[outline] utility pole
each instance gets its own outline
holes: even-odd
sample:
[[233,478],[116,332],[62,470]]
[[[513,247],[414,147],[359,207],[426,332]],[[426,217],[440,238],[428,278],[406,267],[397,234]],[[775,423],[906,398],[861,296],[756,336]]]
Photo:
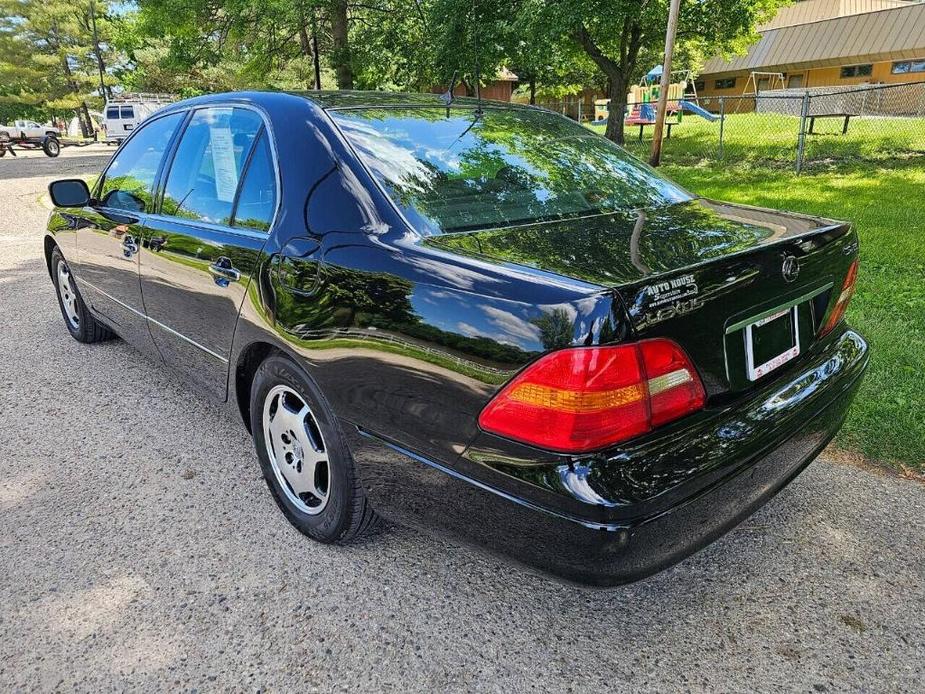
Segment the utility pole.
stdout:
[[664,60],[658,104],[649,163],[653,166],[658,166],[660,162],[662,139],[667,108],[668,92],[671,80],[671,69],[675,39],[677,31],[681,0],[671,0],[665,43]]

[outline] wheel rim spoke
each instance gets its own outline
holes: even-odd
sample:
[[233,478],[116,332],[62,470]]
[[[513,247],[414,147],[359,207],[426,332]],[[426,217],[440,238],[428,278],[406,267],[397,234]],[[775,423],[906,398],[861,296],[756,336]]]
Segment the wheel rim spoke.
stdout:
[[73,281],[69,270],[64,262],[58,263],[58,289],[64,311],[68,320],[74,328],[79,327],[79,313],[77,303],[77,296],[73,285]]
[[310,408],[296,392],[287,386],[273,387],[265,400],[263,424],[267,452],[274,472],[289,500],[301,510],[311,514],[319,513],[326,505],[329,494],[329,461],[320,430]]

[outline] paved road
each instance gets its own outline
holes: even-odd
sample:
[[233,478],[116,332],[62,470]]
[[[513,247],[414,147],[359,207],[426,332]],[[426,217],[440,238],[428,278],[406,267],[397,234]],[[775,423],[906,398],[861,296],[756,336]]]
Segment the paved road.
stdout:
[[562,585],[474,552],[398,527],[354,547],[332,548],[311,543],[287,526],[260,479],[257,462],[244,429],[169,373],[119,342],[84,347],[66,336],[40,256],[40,231],[48,212],[36,202],[51,175],[95,170],[106,151],[67,152],[54,163],[38,157],[0,163],[0,387],[0,690],[181,688],[250,690],[525,691],[665,691],[719,689],[726,691],[922,691],[925,684],[925,486],[820,460],[747,523],[681,565],[639,584],[603,592]]

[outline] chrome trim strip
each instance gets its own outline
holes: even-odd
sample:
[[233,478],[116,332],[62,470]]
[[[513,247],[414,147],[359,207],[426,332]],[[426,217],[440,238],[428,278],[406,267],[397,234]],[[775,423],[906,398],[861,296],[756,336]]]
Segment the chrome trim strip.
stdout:
[[134,308],[117,299],[84,279],[79,279],[78,282],[91,288],[100,294],[122,307],[128,310],[149,322],[178,337],[199,349],[214,357],[227,365],[229,360],[164,324],[148,316]]
[[146,316],[146,319],[164,330],[182,339],[192,345],[221,361],[222,363],[227,364],[229,360],[180,333],[166,325],[150,317]]
[[233,235],[261,240],[266,240],[269,236],[268,232],[264,232],[251,229],[244,227],[236,227],[201,221],[185,220],[181,218],[157,213],[153,213],[145,216],[145,231],[152,230],[147,225],[149,221],[160,221],[195,230],[202,229]]
[[810,300],[834,286],[834,282],[829,282],[821,287],[804,294],[796,298],[752,316],[734,323],[725,329],[725,334],[728,335],[753,323],[781,311]]

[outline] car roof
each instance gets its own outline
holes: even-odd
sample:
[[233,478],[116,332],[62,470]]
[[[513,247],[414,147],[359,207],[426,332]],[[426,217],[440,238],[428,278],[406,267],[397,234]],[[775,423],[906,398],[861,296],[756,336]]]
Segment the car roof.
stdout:
[[[446,106],[443,94],[429,93],[412,93],[377,91],[329,90],[289,92],[312,101],[325,110],[331,109],[393,107],[429,107],[441,108]],[[479,100],[473,97],[455,96],[452,101],[453,106],[477,108]],[[508,108],[533,108],[525,105],[501,101],[482,99],[481,104],[485,106]]]
[[[390,92],[379,91],[329,90],[307,91],[281,91],[269,90],[216,93],[208,94],[179,101],[163,106],[162,113],[194,106],[203,106],[218,102],[239,101],[257,104],[265,104],[273,100],[302,98],[325,110],[361,108],[416,108],[425,107],[442,108],[446,107],[442,94]],[[526,110],[544,110],[534,106],[502,101],[482,99],[481,103],[483,107]],[[476,108],[479,104],[479,100],[473,97],[460,97],[453,97],[452,106],[456,108]]]
[[[347,90],[335,91],[324,90],[299,92],[267,90],[261,91],[222,92],[201,95],[163,106],[158,112],[164,114],[189,108],[236,102],[267,106],[273,103],[278,105],[287,101],[304,100],[325,111],[372,108],[447,108],[442,94],[418,94],[402,92],[356,91]],[[546,111],[540,107],[482,98],[481,105],[485,108],[525,111]],[[475,97],[455,96],[452,103],[454,109],[476,109],[480,102]]]

